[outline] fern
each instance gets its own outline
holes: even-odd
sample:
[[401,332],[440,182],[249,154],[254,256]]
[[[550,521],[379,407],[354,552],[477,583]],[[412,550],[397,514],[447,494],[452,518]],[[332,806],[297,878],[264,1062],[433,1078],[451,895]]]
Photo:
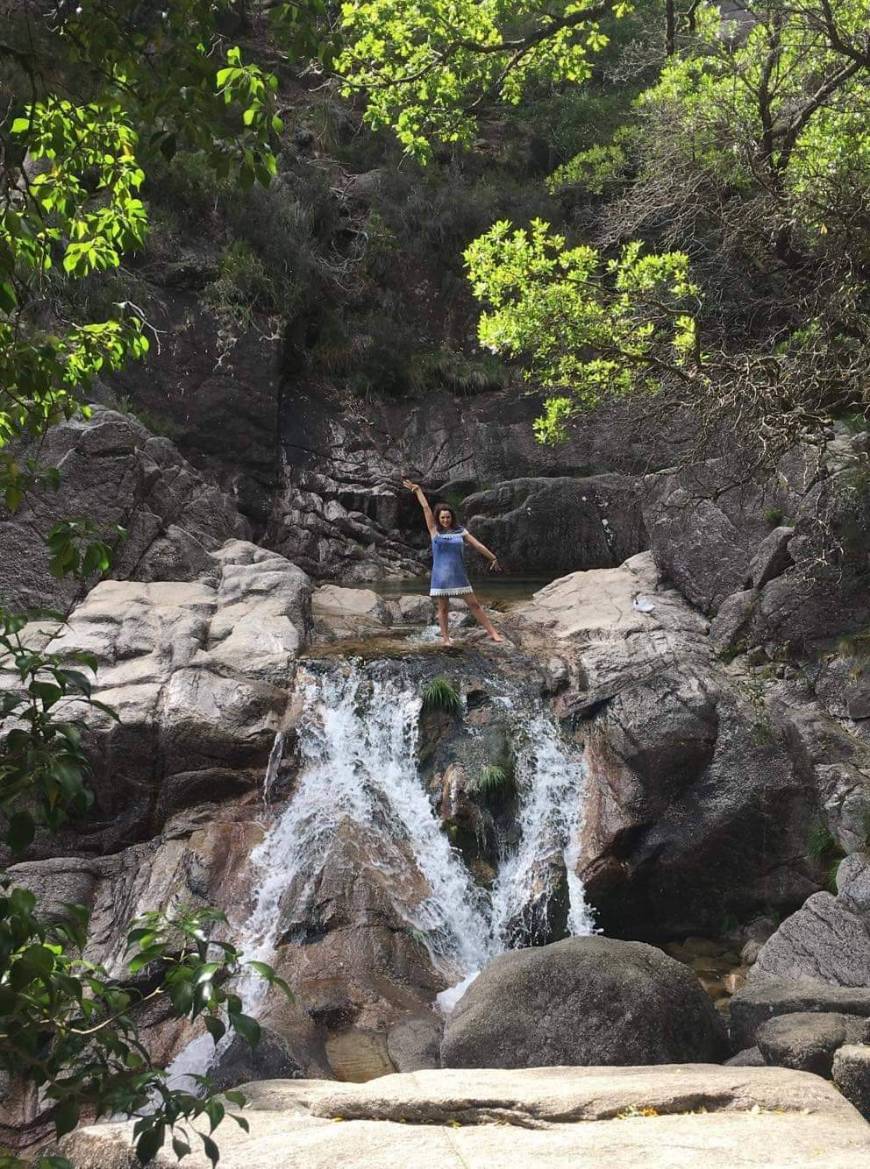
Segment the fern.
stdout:
[[459,693],[449,680],[441,676],[437,676],[424,685],[422,692],[422,704],[424,710],[439,710],[452,714],[460,714],[462,707],[462,701]]

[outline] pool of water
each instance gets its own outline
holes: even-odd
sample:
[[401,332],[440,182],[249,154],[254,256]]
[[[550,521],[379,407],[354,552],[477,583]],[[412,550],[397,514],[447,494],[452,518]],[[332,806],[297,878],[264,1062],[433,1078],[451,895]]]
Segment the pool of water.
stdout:
[[[513,576],[493,574],[485,577],[470,577],[478,599],[488,605],[504,605],[529,599],[534,593],[556,578],[549,576]],[[428,595],[429,589],[429,577],[420,577],[374,582],[356,587],[368,588],[385,597],[393,597],[405,594]]]

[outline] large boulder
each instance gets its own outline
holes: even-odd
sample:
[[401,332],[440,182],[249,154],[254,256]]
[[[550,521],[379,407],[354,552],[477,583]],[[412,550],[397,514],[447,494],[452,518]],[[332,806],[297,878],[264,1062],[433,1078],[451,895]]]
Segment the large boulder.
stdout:
[[[69,712],[86,716],[96,802],[88,819],[66,844],[71,851],[84,846],[103,854],[154,834],[175,811],[198,803],[219,801],[259,787],[275,737],[288,709],[288,688],[296,657],[307,637],[311,583],[301,571],[281,557],[246,542],[232,540],[209,556],[206,574],[193,581],[140,582],[107,580],[95,586],[62,626],[37,621],[24,632],[25,642],[36,648],[49,643],[52,652],[62,656],[84,651],[96,657],[95,696],[116,710],[118,722],[93,708]],[[0,685],[15,685],[14,675],[0,673]],[[50,840],[38,843],[40,849],[57,848]]]
[[[863,487],[868,470],[867,435],[853,437],[843,434],[823,447],[795,447],[764,480],[749,477],[737,457],[722,458],[650,476],[645,483],[644,516],[656,561],[663,574],[694,604],[716,618],[711,632],[719,650],[731,653],[757,645],[798,649],[865,627],[870,616],[869,563],[870,499]],[[855,709],[863,709],[863,696],[855,699]]]
[[766,976],[789,980],[810,979],[847,987],[870,987],[870,915],[857,912],[840,898],[826,892],[819,892],[810,897],[799,911],[787,918],[761,949],[752,971],[751,980]]
[[704,620],[679,594],[660,580],[650,555],[641,553],[618,568],[575,573],[547,586],[510,615],[510,634],[542,655],[557,653],[565,668],[557,707],[585,748],[586,785],[579,875],[606,934],[655,940],[702,932],[717,935],[727,915],[744,920],[775,907],[789,913],[818,887],[818,874],[805,858],[805,836],[818,807],[814,787],[796,767],[787,745],[774,734],[763,697],[713,655]]
[[[308,1169],[394,1169],[411,1165],[419,1169],[479,1169],[504,1165],[546,1165],[548,1169],[590,1169],[607,1163],[624,1169],[723,1169],[767,1167],[803,1169],[814,1163],[829,1169],[864,1169],[870,1149],[870,1131],[852,1106],[829,1084],[817,1077],[782,1069],[742,1069],[683,1065],[651,1068],[544,1068],[508,1071],[487,1069],[423,1071],[412,1075],[386,1076],[365,1085],[307,1080],[273,1080],[244,1086],[250,1132],[228,1122],[215,1134],[225,1169],[303,1165]],[[112,1123],[84,1127],[64,1138],[63,1151],[80,1169],[135,1169],[135,1156],[130,1146],[133,1123]],[[184,1160],[194,1169],[207,1169],[208,1162],[194,1138],[192,1154]],[[167,1169],[177,1163],[168,1146],[155,1157],[154,1169]]]
[[592,936],[568,939],[548,946],[502,954],[487,966],[458,1003],[447,1024],[441,1050],[444,1067],[519,1067],[650,1064],[677,1062],[715,1062],[727,1055],[724,1027],[712,1003],[690,970],[651,946]]
[[60,490],[30,496],[16,513],[10,515],[0,504],[0,602],[12,609],[63,608],[77,596],[76,582],[56,579],[49,570],[50,555],[42,539],[59,520],[88,518],[102,536],[112,543],[116,524],[127,530],[124,540],[119,543],[111,572],[115,578],[145,581],[190,581],[208,569],[209,553],[231,538],[249,536],[248,524],[239,514],[234,500],[192,468],[168,439],[152,435],[140,422],[129,416],[95,405],[91,419],[74,418],[50,429],[38,455],[42,466],[60,471]]
[[834,1053],[845,1044],[862,1042],[870,1033],[870,1022],[864,1018],[827,1012],[796,1012],[775,1017],[763,1024],[756,1033],[756,1042],[767,1064],[811,1072],[830,1079]]
[[727,596],[741,589],[762,570],[755,557],[783,516],[793,517],[803,495],[819,470],[817,452],[800,450],[782,464],[781,473],[765,483],[747,479],[745,466],[736,460],[721,458],[652,475],[645,480],[643,500],[644,517],[656,562],[665,577],[674,583],[689,601],[706,613],[716,613]]
[[648,546],[641,513],[637,479],[616,475],[602,475],[588,478],[531,478],[510,480],[463,499],[462,511],[470,531],[496,552],[504,570],[528,575],[565,573],[576,570],[614,566]]

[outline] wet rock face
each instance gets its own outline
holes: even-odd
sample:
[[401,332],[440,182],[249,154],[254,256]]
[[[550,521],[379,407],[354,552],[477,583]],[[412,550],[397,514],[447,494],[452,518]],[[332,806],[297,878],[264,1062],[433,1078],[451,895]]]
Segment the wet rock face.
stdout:
[[597,937],[572,938],[545,947],[508,953],[494,959],[467,991],[448,1020],[442,1047],[442,1062],[445,1067],[522,1067],[667,1063],[674,1062],[717,1062],[727,1054],[724,1027],[713,1005],[692,973],[684,966],[649,946]]
[[60,520],[87,516],[110,543],[114,538],[113,525],[122,525],[128,534],[118,547],[111,575],[143,581],[191,581],[209,569],[209,553],[231,538],[248,536],[249,528],[232,499],[206,480],[186,462],[170,441],[153,435],[132,417],[96,406],[89,421],[74,419],[52,428],[39,454],[42,464],[60,470],[60,491],[36,496],[11,516],[0,507],[0,599],[9,609],[62,608],[75,597],[77,586],[68,580],[60,582],[49,573],[49,556],[42,537]]
[[535,574],[614,564],[645,546],[635,478],[649,467],[673,463],[673,447],[665,434],[654,448],[639,441],[627,404],[611,407],[584,421],[568,442],[548,449],[535,442],[531,424],[541,410],[541,401],[513,389],[461,396],[442,390],[392,401],[386,397],[362,402],[335,399],[319,387],[315,395],[299,382],[286,386],[282,414],[282,469],[266,541],[316,577],[350,583],[426,571],[428,541],[417,504],[400,485],[405,474],[422,482],[433,501],[441,496],[466,505],[485,543],[490,536],[510,571]]
[[267,522],[278,475],[278,417],[281,394],[278,365],[280,342],[267,322],[243,331],[228,327],[204,307],[197,291],[218,276],[217,258],[188,252],[155,275],[164,285],[148,304],[148,318],[161,333],[159,351],[155,345],[145,362],[129,362],[113,380],[113,386],[148,417],[162,422],[185,457],[232,496],[247,521],[259,534]]
[[513,479],[464,499],[461,508],[469,530],[497,553],[504,570],[517,573],[557,575],[579,569],[600,568],[616,565],[649,546],[641,513],[637,479],[614,475],[603,475],[591,478]]

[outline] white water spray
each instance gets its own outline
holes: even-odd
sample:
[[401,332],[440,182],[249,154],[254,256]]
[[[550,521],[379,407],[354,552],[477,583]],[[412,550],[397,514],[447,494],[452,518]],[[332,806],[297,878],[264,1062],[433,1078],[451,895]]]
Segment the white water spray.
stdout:
[[[580,757],[566,744],[542,704],[526,715],[518,692],[494,697],[493,702],[508,710],[520,729],[516,761],[520,839],[515,849],[502,858],[490,894],[474,883],[458,851],[450,845],[417,770],[417,733],[421,699],[411,681],[368,677],[363,668],[348,663],[329,672],[299,671],[302,712],[298,722],[299,775],[289,801],[250,858],[255,889],[253,910],[246,920],[234,922],[237,943],[245,959],[270,962],[288,926],[304,924],[332,850],[350,841],[371,871],[381,876],[396,912],[425,940],[434,963],[454,985],[438,997],[440,1008],[447,1013],[487,962],[512,945],[523,944],[523,925],[533,913],[545,917],[555,883],[567,881],[567,929],[572,935],[593,933],[594,924],[577,871],[582,823],[584,774]],[[195,1039],[173,1062],[171,1072],[202,1071],[210,1038]],[[245,975],[238,988],[248,1013],[257,1015],[268,988],[262,979]],[[277,734],[264,776],[263,795],[267,804],[283,757],[284,735]]]

